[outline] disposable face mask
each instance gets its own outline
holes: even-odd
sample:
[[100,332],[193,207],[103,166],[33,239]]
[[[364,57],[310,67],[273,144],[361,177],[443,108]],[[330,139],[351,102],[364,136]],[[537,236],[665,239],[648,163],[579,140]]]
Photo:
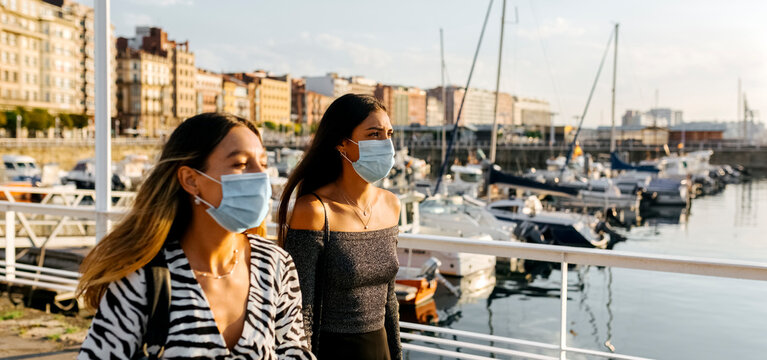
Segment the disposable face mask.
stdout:
[[250,173],[223,175],[220,182],[203,172],[196,170],[200,174],[222,185],[222,199],[220,205],[216,208],[195,194],[195,200],[208,206],[207,213],[223,228],[235,233],[241,233],[248,229],[259,226],[265,218],[268,211],[270,198],[272,193],[269,179],[267,173]]
[[357,143],[350,139],[348,140],[358,145],[359,151],[359,159],[354,163],[342,153],[341,155],[352,164],[353,168],[359,175],[362,178],[369,183],[373,183],[386,177],[392,168],[395,162],[394,157],[395,151],[391,139],[381,140],[363,140]]

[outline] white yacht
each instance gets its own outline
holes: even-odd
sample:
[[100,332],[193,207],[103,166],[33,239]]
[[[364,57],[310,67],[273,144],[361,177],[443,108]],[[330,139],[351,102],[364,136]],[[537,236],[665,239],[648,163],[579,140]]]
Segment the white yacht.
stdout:
[[[448,203],[440,197],[432,198],[425,200],[423,194],[412,192],[400,196],[402,207],[400,230],[407,233],[449,236],[457,236],[471,239],[484,240],[492,240],[496,237],[509,242],[512,238],[511,229],[500,224],[490,215],[478,213],[458,205],[442,207]],[[441,261],[439,272],[446,275],[459,276],[466,276],[475,272],[495,268],[496,260],[495,256],[464,253],[397,248],[400,265],[406,267],[419,267],[431,257],[435,257]],[[425,207],[421,207],[420,201],[424,201]],[[475,218],[479,214],[481,218]]]
[[[535,225],[542,239],[534,239],[538,242],[560,245],[580,247],[607,248],[611,245],[611,238],[618,235],[604,228],[604,223],[599,221],[594,216],[560,212],[545,211],[539,199],[533,195],[524,200],[519,199],[501,200],[490,203],[487,208],[496,218],[502,221],[514,223],[520,226],[525,223]],[[612,239],[613,243],[620,239]]]

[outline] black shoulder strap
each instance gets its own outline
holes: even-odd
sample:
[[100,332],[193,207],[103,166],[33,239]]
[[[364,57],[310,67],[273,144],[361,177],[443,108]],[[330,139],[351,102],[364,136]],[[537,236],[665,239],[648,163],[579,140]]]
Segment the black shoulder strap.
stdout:
[[159,359],[163,354],[168,333],[171,295],[171,282],[170,275],[165,258],[164,249],[161,249],[159,253],[144,267],[147,290],[148,307],[147,308],[149,315],[145,333],[144,332],[141,347],[134,358],[153,359]]
[[323,201],[320,197],[320,196],[315,193],[311,193],[311,195],[315,196],[318,200],[322,204],[325,218],[324,221],[324,229],[323,227],[324,232],[324,236],[323,241],[327,240],[325,238],[329,239],[329,223],[326,206],[325,205]]
[[314,308],[314,314],[311,344],[312,352],[315,354],[319,355],[319,348],[322,318],[323,296],[323,286],[325,275],[325,246],[329,241],[330,237],[329,230],[329,223],[327,209],[322,199],[316,193],[312,193],[320,202],[323,207],[325,217],[324,226],[324,232],[321,246],[317,261],[317,268],[315,274]]

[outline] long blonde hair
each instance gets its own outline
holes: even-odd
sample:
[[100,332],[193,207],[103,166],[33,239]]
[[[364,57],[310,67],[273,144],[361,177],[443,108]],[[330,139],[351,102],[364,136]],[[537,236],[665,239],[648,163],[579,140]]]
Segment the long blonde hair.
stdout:
[[204,171],[207,158],[213,150],[234,126],[245,126],[261,138],[257,128],[247,120],[232,115],[219,113],[205,113],[189,118],[176,128],[164,146],[159,160],[138,190],[133,206],[123,219],[93,248],[83,261],[80,269],[82,274],[77,291],[78,296],[82,295],[87,306],[96,309],[109,284],[119,280],[142,267],[158,254],[167,239],[177,239],[183,236],[191,217],[191,199],[181,186],[177,178],[177,172],[181,165]]

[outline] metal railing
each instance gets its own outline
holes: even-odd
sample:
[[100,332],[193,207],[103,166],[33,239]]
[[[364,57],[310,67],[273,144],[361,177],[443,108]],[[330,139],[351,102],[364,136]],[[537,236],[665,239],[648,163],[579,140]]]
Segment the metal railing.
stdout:
[[[619,251],[609,251],[527,243],[480,240],[430,235],[400,233],[398,244],[399,248],[451,252],[470,253],[560,263],[561,269],[568,269],[569,264],[591,265],[652,271],[767,281],[767,263],[763,263],[678,256],[643,254]],[[645,358],[640,357],[578,348],[567,345],[567,297],[568,271],[561,271],[560,304],[560,332],[558,345],[405,322],[400,323],[401,329],[423,332],[419,334],[402,331],[401,338],[409,342],[402,342],[403,349],[414,352],[444,356],[460,359],[490,359],[489,357],[438,348],[444,345],[481,352],[535,359],[565,359],[568,353],[604,358],[632,360]],[[6,236],[5,261],[0,261],[0,280],[8,283],[34,286],[70,294],[76,288],[77,273],[16,263],[15,252],[15,225],[16,213],[42,214],[90,219],[96,219],[97,213],[94,208],[76,208],[61,206],[0,201],[0,211],[5,211],[5,232]],[[501,344],[533,348],[539,351],[559,353],[555,356],[497,346]],[[101,214],[112,220],[118,220],[124,213],[118,209]],[[465,340],[453,340],[460,337],[473,340],[492,341],[496,346],[485,345]],[[427,335],[423,333],[449,335],[451,340],[435,335]],[[427,346],[411,343],[412,341],[435,345]]]
[[[94,138],[0,138],[0,148],[26,148],[33,147],[37,148],[65,146],[84,147],[94,147],[96,142]],[[162,145],[162,139],[158,138],[140,138],[118,137],[112,139],[112,145],[119,145],[148,146],[158,146]]]
[[[38,197],[34,203],[18,203],[33,205],[28,209],[46,209],[46,207],[40,207],[50,205],[49,209],[64,210],[54,218],[46,210],[26,212],[19,212],[15,214],[32,247],[40,247],[49,242],[58,238],[66,227],[74,228],[74,233],[80,237],[93,237],[92,233],[86,230],[86,226],[95,226],[94,220],[80,216],[72,216],[65,211],[67,209],[85,210],[88,214],[92,214],[95,209],[92,205],[95,199],[95,190],[82,190],[63,187],[46,188],[26,187],[0,186],[0,198],[4,199],[11,203],[17,203],[17,198],[29,198],[34,195]],[[135,192],[114,191],[111,195],[114,209],[124,209],[130,206],[135,198]],[[0,229],[6,224],[7,220],[0,219]],[[6,233],[1,229],[0,234]],[[87,204],[88,200],[91,204]]]
[[[86,147],[94,147],[96,142],[94,138],[0,138],[0,148],[73,146]],[[689,151],[704,149],[731,150],[762,150],[766,144],[758,143],[744,143],[740,141],[716,140],[705,140],[701,141],[685,141],[685,149]],[[551,146],[547,139],[529,141],[519,140],[510,141],[500,140],[497,145],[505,149],[520,150],[547,150],[552,149],[560,151],[568,150],[569,142],[558,141]],[[290,147],[302,149],[310,143],[310,136],[292,136],[284,134],[267,132],[263,134],[264,144],[269,147]],[[131,137],[115,137],[110,139],[113,145],[160,146],[163,142],[163,138]],[[441,141],[432,139],[408,139],[404,141],[404,145],[410,148],[441,148]],[[582,140],[579,145],[585,150],[592,151],[606,151],[609,147],[609,140]],[[647,150],[655,150],[663,145],[646,144],[627,141],[623,144],[619,143],[619,149],[624,150],[640,151]],[[456,141],[456,146],[463,148],[490,148],[490,141],[479,141],[472,139],[465,139]],[[670,141],[667,145],[675,150],[680,141]],[[394,144],[399,148],[400,142],[395,139]]]

